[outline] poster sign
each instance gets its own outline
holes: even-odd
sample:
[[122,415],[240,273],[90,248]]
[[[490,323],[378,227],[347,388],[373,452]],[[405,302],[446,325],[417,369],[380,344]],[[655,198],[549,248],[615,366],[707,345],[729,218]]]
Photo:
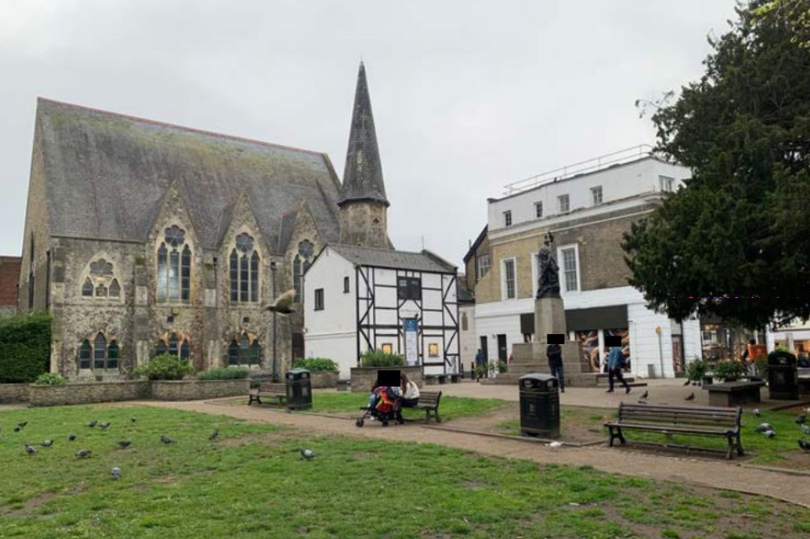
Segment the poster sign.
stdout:
[[417,365],[418,359],[417,334],[418,330],[418,321],[414,318],[409,318],[404,320],[405,345],[406,357],[406,362],[408,366],[413,366]]

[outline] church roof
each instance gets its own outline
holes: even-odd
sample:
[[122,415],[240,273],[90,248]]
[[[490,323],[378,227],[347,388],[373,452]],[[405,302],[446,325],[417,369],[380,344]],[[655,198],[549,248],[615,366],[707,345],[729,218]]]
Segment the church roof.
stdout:
[[342,244],[331,244],[327,246],[333,249],[349,261],[356,265],[395,269],[440,273],[454,273],[456,269],[453,265],[427,250],[420,252],[411,252],[353,246]]
[[344,174],[344,179],[339,204],[355,201],[370,200],[389,204],[386,195],[370,99],[364,64],[361,62],[359,69],[351,127]]
[[340,185],[326,154],[277,145],[157,122],[39,98],[37,113],[37,137],[44,157],[47,206],[52,236],[139,242],[144,242],[169,186],[175,185],[188,211],[197,235],[205,248],[217,248],[223,219],[228,220],[234,198],[244,193],[250,202],[261,232],[271,250],[278,244],[283,214],[302,202],[307,201],[324,241],[336,241],[339,236],[337,207]]

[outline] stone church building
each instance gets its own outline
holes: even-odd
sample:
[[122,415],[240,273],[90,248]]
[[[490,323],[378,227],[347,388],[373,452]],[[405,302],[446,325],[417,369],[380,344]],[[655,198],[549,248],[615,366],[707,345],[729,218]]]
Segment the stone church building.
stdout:
[[[269,374],[284,373],[294,358],[304,357],[302,299],[305,272],[316,254],[329,242],[392,249],[387,233],[386,198],[365,71],[360,64],[344,179],[341,184],[327,154],[229,136],[43,99],[38,100],[19,288],[19,311],[48,310],[53,317],[51,370],[69,377],[115,378],[162,352],[188,359],[198,369],[235,365],[250,366]],[[289,316],[275,315],[267,309],[279,294],[296,289],[296,312]]]

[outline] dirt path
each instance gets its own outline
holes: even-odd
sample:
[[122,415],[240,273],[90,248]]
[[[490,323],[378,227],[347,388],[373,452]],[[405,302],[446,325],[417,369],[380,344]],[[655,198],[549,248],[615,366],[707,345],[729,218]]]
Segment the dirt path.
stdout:
[[691,458],[655,455],[600,446],[590,447],[566,447],[553,449],[542,444],[536,444],[501,438],[496,438],[425,428],[417,424],[404,427],[383,428],[373,423],[359,430],[351,421],[306,414],[296,414],[265,408],[241,406],[225,406],[212,401],[174,402],[144,401],[126,404],[152,406],[228,416],[246,420],[292,426],[318,434],[331,434],[421,443],[432,443],[476,452],[488,455],[531,460],[536,462],[578,466],[587,465],[606,472],[635,476],[658,480],[666,480],[769,496],[810,508],[810,477],[742,467],[732,462],[699,460]]

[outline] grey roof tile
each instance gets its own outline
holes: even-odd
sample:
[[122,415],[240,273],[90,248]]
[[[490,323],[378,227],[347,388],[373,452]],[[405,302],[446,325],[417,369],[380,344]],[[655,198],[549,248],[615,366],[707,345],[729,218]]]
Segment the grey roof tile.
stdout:
[[362,247],[340,244],[331,244],[327,246],[333,249],[349,261],[357,265],[389,268],[406,270],[443,273],[455,273],[455,267],[427,251],[418,252],[410,252]]

